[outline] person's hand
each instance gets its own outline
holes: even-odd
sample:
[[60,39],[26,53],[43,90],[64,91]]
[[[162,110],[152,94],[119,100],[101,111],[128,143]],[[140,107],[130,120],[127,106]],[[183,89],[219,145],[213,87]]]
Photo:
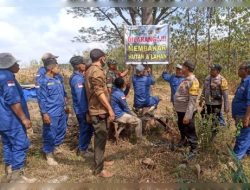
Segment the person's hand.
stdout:
[[110,122],[113,122],[115,119],[115,115],[112,109],[110,110],[109,110],[108,114],[109,112],[109,118]]
[[22,123],[25,127],[26,129],[30,129],[32,126],[32,124],[30,120],[26,118],[25,117],[22,121]]
[[65,113],[68,114],[70,113],[70,111],[69,107],[66,106],[65,109]]
[[229,108],[225,108],[224,111],[227,115],[229,112]]
[[129,81],[126,85],[127,88],[130,88],[131,86],[130,82]]
[[48,114],[43,114],[43,120],[44,124],[50,124],[51,122],[51,120]]
[[249,125],[249,117],[244,117],[243,120],[243,127],[248,127]]
[[200,100],[199,102],[199,106],[202,107],[203,105],[203,100]]
[[185,117],[183,119],[183,124],[185,124],[186,125],[190,123],[190,120]]

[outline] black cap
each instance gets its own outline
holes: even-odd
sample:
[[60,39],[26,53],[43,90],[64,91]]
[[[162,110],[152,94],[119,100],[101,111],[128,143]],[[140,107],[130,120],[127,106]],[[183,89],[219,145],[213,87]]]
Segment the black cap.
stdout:
[[222,70],[222,66],[218,64],[213,64],[209,67],[212,69],[214,69],[220,72]]
[[47,59],[49,60],[44,60],[44,66],[46,67],[53,64],[58,64],[58,63],[56,59]]
[[192,63],[192,62],[188,60],[184,62],[183,65],[183,66],[188,67],[191,72],[193,72],[195,68],[195,64]]
[[89,61],[85,59],[81,56],[74,56],[69,60],[71,61],[69,61],[72,66],[81,64],[85,64]]

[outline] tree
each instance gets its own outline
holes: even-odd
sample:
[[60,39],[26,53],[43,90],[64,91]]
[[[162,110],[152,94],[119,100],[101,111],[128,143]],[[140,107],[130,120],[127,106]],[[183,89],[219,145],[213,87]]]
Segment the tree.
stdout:
[[118,45],[124,44],[124,37],[123,33],[124,28],[124,24],[129,25],[146,25],[151,24],[156,25],[162,23],[166,18],[174,13],[178,8],[166,7],[161,8],[159,7],[129,7],[125,8],[115,7],[114,8],[98,7],[87,8],[83,7],[73,7],[75,8],[70,8],[67,12],[75,17],[84,17],[91,16],[95,17],[99,21],[104,21],[109,22],[110,26],[106,25],[98,27],[100,28],[88,27],[82,27],[79,31],[79,35],[75,37],[73,41],[82,42],[107,42],[109,46],[114,45]]

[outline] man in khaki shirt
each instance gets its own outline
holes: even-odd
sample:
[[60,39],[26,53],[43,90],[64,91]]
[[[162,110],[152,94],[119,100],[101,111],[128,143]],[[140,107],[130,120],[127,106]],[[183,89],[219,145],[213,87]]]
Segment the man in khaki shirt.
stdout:
[[[113,121],[115,117],[114,113],[109,102],[108,92],[106,84],[106,77],[104,73],[103,67],[105,64],[105,53],[99,49],[93,49],[90,53],[90,57],[92,61],[91,65],[88,68],[86,72],[86,82],[85,84],[88,101],[90,120],[94,128],[94,156],[95,164],[94,175],[97,175],[101,177],[111,177],[114,175],[109,172],[103,169],[104,167],[104,155],[106,143],[108,135],[107,128],[107,119]],[[112,165],[114,162],[105,162],[106,165]]]
[[222,107],[222,103],[224,103],[224,109],[225,113],[229,113],[229,108],[228,89],[228,85],[227,81],[220,73],[222,69],[222,67],[218,64],[214,64],[210,66],[211,70],[210,71],[210,75],[206,77],[205,82],[204,80],[204,85],[202,93],[200,100],[200,106],[202,106],[203,101],[205,101],[205,105],[203,107],[201,114],[203,118],[208,118],[208,116],[213,115],[212,137],[212,141],[218,131],[217,127],[220,123],[220,116],[223,116],[221,112]]
[[174,106],[177,113],[178,119],[178,126],[180,131],[182,131],[183,136],[181,140],[185,141],[187,139],[188,142],[191,148],[188,157],[189,158],[193,157],[196,153],[197,145],[197,137],[195,129],[195,123],[194,118],[197,108],[197,100],[199,92],[199,83],[197,79],[193,73],[195,66],[191,61],[185,61],[183,65],[182,71],[185,78],[184,79],[179,86],[176,93],[174,97]]

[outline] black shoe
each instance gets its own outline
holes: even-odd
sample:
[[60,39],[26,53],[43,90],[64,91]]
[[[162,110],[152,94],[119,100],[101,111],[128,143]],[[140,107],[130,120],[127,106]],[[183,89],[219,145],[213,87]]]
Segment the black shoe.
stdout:
[[178,142],[177,147],[179,148],[186,147],[188,144],[186,139],[182,139]]

